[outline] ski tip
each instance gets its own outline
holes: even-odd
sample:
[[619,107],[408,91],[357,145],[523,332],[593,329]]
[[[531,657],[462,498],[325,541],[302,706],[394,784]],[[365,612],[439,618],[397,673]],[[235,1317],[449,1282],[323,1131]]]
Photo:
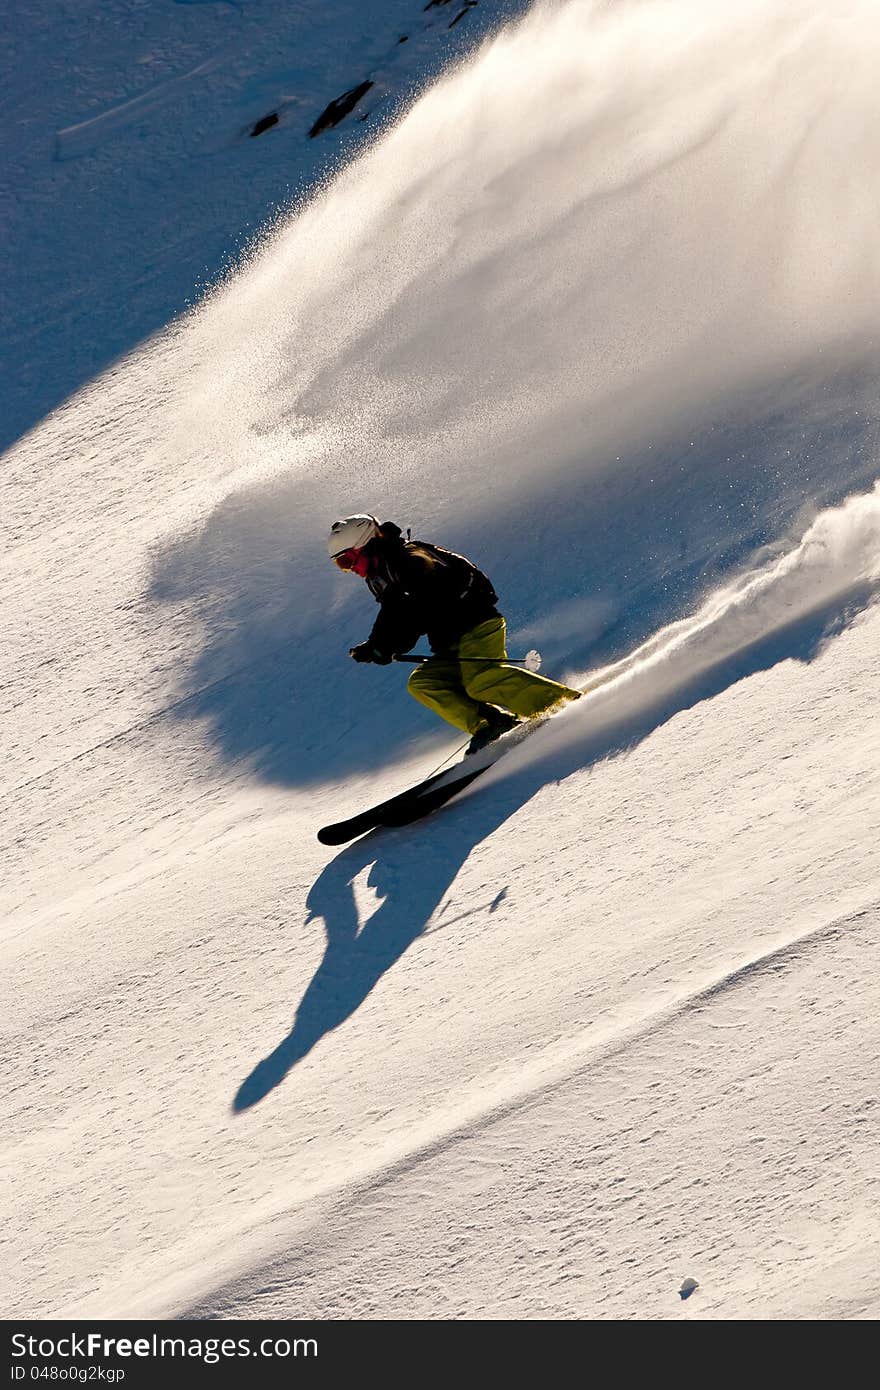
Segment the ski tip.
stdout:
[[340,834],[336,826],[321,827],[317,832],[317,838],[320,843],[327,846],[336,846],[344,843],[348,836]]

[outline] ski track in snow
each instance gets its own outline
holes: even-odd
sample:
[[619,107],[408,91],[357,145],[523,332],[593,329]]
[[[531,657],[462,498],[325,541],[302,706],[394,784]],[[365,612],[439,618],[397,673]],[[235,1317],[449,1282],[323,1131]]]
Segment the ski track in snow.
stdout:
[[[700,1270],[703,1298],[687,1315],[707,1312],[732,1317],[850,1315],[875,1316],[880,1303],[880,1224],[869,1234],[870,1272],[854,1299],[826,1290],[799,1304],[798,1289],[823,1269],[809,1248],[808,1223],[821,1220],[826,1188],[845,1188],[854,1164],[876,1204],[880,1185],[872,1159],[877,1100],[869,1083],[880,1054],[862,1055],[848,1068],[863,1084],[861,1101],[845,1102],[829,1048],[822,1051],[826,1074],[809,1116],[782,1101],[787,1137],[762,1131],[747,1105],[766,1081],[778,1104],[787,1073],[797,1068],[799,1048],[821,1042],[834,1029],[834,1054],[843,1051],[854,1022],[877,1004],[877,989],[849,1000],[840,1017],[821,999],[840,970],[876,949],[880,909],[876,904],[785,941],[693,991],[607,1032],[596,1029],[522,1068],[513,1090],[499,1099],[485,1094],[478,1115],[456,1114],[454,1128],[421,1144],[362,1179],[353,1173],[335,1202],[305,1212],[289,1238],[295,1252],[191,1306],[185,1316],[275,1317],[295,1302],[306,1316],[344,1316],[353,1298],[374,1317],[394,1316],[395,1302],[405,1296],[414,1316],[466,1317],[472,1304],[473,1263],[466,1260],[469,1218],[503,1255],[503,1290],[495,1316],[576,1317],[670,1316],[677,1310],[669,1259]],[[803,1210],[790,1198],[775,1209],[775,1238],[794,1287],[781,1291],[741,1239],[725,1239],[738,1208],[769,1203],[778,1180],[816,1189]],[[650,1255],[638,1247],[640,1297],[635,1300],[620,1270],[601,1269],[603,1229],[630,1203],[648,1227]],[[743,1020],[777,1008],[796,976],[795,988],[812,1010],[802,1036],[777,1038],[772,1057],[756,1062]],[[761,1152],[763,1191],[725,1191],[734,1158],[715,1152],[708,1167],[705,1147],[720,1149],[723,1143],[718,1125],[729,1142],[756,1146]],[[673,1092],[689,1091],[701,1115],[700,1133],[683,1135],[657,1095],[665,1069],[675,1074]],[[421,1252],[420,1289],[402,1288],[394,1268],[400,1250]],[[612,1087],[625,1096],[626,1127],[610,1134],[602,1102]],[[574,1170],[582,1204],[556,1207],[561,1163]],[[866,1263],[866,1232],[859,1227],[843,1233],[841,1258]],[[534,1145],[533,1124],[545,1153],[526,1180],[511,1155]],[[458,1221],[460,1254],[450,1253],[436,1237]],[[677,1202],[674,1192],[708,1186],[708,1200]],[[514,1179],[495,1205],[488,1194],[505,1187],[505,1172]],[[546,1262],[553,1270],[548,1285],[534,1277]],[[552,1265],[544,1241],[563,1257]],[[697,1208],[697,1230],[689,1224],[690,1207]],[[547,1112],[572,1118],[548,1124]],[[462,1193],[461,1168],[470,1180]]]
[[[726,1169],[717,1150],[692,1152],[706,1092],[677,1092],[681,1056],[691,1056],[718,1105],[727,1093],[715,1059],[704,1062],[699,1020],[729,995],[724,980],[743,1001],[741,1065],[772,1073],[771,1056],[793,1050],[787,1073],[792,1107],[802,1108],[830,1087],[835,1101],[820,1139],[827,1152],[851,1144],[839,1127],[870,1081],[877,1049],[871,956],[874,916],[859,917],[851,939],[846,921],[880,898],[877,857],[865,857],[858,842],[877,843],[877,745],[852,740],[876,646],[876,618],[839,638],[846,651],[801,668],[797,713],[779,728],[775,710],[792,677],[779,666],[676,718],[637,751],[505,809],[475,798],[448,815],[444,833],[434,824],[346,850],[317,898],[306,844],[287,865],[291,814],[265,819],[203,849],[187,844],[183,879],[168,860],[148,899],[123,887],[82,915],[67,946],[68,975],[49,992],[37,983],[55,964],[37,940],[21,939],[9,967],[35,984],[26,1001],[35,1023],[15,1019],[12,1071],[18,1078],[8,1133],[12,1211],[60,1126],[82,1177],[42,1170],[40,1208],[53,1223],[62,1191],[83,1221],[59,1240],[33,1211],[29,1225],[42,1308],[86,1316],[182,1310],[229,1265],[257,1265],[260,1275],[236,1284],[242,1310],[257,1287],[276,1286],[271,1310],[330,1306],[335,1295],[332,1191],[346,1209],[349,1189],[411,1155],[414,1134],[442,1159],[449,1136],[479,1128],[493,1152],[512,1154],[501,1189],[474,1189],[467,1164],[436,1180],[445,1215],[436,1228],[456,1235],[474,1309],[504,1306],[476,1276],[485,1263],[525,1314],[541,1311],[497,1251],[505,1188],[540,1187],[554,1166],[521,1137],[512,1150],[478,1122],[492,1096],[501,1112],[540,1107],[547,1080],[578,1083],[614,1061],[603,1049],[639,1049],[659,1030],[673,1040],[650,1076],[657,1093],[653,1128],[674,1186],[644,1187],[653,1151],[634,1147],[631,1170],[647,1205],[664,1210],[670,1240],[648,1246],[676,1284],[701,1243],[681,1247],[683,1161],[703,1165],[708,1209],[724,1208],[724,1191],[741,1194],[728,1212],[740,1247],[769,1262],[761,1289],[713,1306],[717,1315],[757,1315],[791,1286],[792,1266],[775,1230],[778,1202],[761,1184],[761,1139],[784,1169],[790,1113],[740,1117],[746,1132]],[[222,1118],[260,1040],[278,1040],[317,966],[330,989],[317,1020],[331,1031],[245,1116]],[[437,1313],[459,1307],[431,1281],[434,1257],[446,1268],[443,1242],[408,1245],[392,1222],[401,1263],[382,1259],[338,1294],[340,1311],[386,1316],[420,1290]],[[627,1225],[607,1258],[634,1281],[629,1303],[595,1304],[595,1283],[548,1300],[543,1276],[534,1297],[560,1315],[662,1314],[656,1263],[647,1282],[626,1266]],[[816,1212],[788,1186],[792,1229],[836,1210],[828,1191],[859,1193],[863,1237],[871,1238],[872,1188],[850,1164],[831,1190],[819,1184]],[[67,1248],[94,1248],[95,1292],[60,1299]],[[851,1249],[821,1222],[804,1241],[806,1271]],[[296,1273],[314,1220],[328,1252],[310,1295]],[[829,785],[823,750],[807,732],[833,705],[837,785]],[[575,1111],[550,1102],[539,1133],[566,1152]],[[316,930],[296,907],[307,893],[337,942],[322,966]],[[341,884],[351,878],[365,954],[340,935],[346,912]],[[632,1093],[590,1111],[594,1125],[631,1125]],[[116,945],[109,979],[94,954],[111,924]],[[332,1002],[353,981],[366,994],[347,1017]],[[426,1000],[430,1001],[432,1047],[412,1048]],[[157,939],[141,940],[134,929],[146,900]],[[545,1258],[554,1280],[567,1264],[552,1241]],[[360,865],[370,865],[378,898],[361,890]],[[854,1077],[828,1051],[827,1038],[838,1038]],[[177,1228],[177,1193],[187,1193],[188,1226]],[[293,1250],[288,1278],[268,1251]],[[737,713],[747,711],[751,743],[741,746]],[[132,1194],[143,1183],[143,1216],[133,1223]],[[198,1306],[234,1310],[223,1291]],[[728,1260],[718,1278],[729,1294],[735,1272]],[[375,1227],[368,1217],[361,1248],[373,1250]],[[779,991],[766,1009],[760,996],[768,979]],[[256,1132],[261,1145],[243,1169],[241,1159]],[[176,941],[176,913],[186,913],[187,931]],[[577,1225],[580,1198],[561,1207]],[[779,927],[786,922],[798,928],[790,946]],[[738,798],[725,804],[736,765]],[[657,768],[674,768],[675,780],[658,781]],[[494,913],[499,882],[511,890]],[[411,877],[421,865],[425,898]],[[206,1023],[193,1035],[194,1006]],[[211,891],[222,864],[222,895]],[[842,959],[825,967],[824,948]],[[814,1041],[797,1052],[805,1028]]]
[[600,671],[568,677],[587,692],[587,699],[566,709],[531,740],[504,757],[473,789],[477,793],[499,779],[518,772],[533,759],[544,759],[568,745],[577,746],[616,726],[623,726],[679,689],[777,634],[793,629],[813,613],[825,613],[827,620],[874,603],[880,572],[880,482],[869,495],[853,497],[842,507],[821,513],[798,545],[761,569],[739,576],[735,582],[713,594],[695,614],[662,630],[626,658]]
[[221,54],[200,63],[190,71],[160,84],[96,116],[58,131],[56,137],[56,157],[62,160],[76,158],[93,151],[106,140],[161,106],[188,84],[216,70],[223,60]]

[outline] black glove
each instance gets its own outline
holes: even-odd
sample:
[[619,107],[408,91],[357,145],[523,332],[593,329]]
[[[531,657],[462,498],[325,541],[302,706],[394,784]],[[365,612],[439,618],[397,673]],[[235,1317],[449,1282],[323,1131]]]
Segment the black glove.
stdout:
[[349,654],[352,659],[359,663],[370,663],[382,665],[390,664],[392,657],[381,652],[372,646],[370,642],[366,641],[350,649]]

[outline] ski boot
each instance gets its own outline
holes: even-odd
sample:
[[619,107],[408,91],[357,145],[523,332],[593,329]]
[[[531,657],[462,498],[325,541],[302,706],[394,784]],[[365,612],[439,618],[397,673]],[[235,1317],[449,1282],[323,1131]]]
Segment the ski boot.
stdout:
[[484,721],[474,733],[464,755],[469,756],[479,752],[502,735],[517,726],[521,721],[514,715],[489,704],[484,707]]

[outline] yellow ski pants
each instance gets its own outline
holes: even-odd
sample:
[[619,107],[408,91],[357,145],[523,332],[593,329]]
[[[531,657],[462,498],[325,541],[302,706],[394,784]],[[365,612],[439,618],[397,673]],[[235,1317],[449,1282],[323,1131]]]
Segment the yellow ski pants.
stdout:
[[506,650],[506,624],[502,617],[487,619],[462,636],[448,655],[432,657],[417,667],[409,678],[408,689],[412,696],[455,727],[472,734],[486,723],[485,704],[494,705],[525,719],[547,710],[560,701],[578,698],[578,691],[521,668],[505,664]]

